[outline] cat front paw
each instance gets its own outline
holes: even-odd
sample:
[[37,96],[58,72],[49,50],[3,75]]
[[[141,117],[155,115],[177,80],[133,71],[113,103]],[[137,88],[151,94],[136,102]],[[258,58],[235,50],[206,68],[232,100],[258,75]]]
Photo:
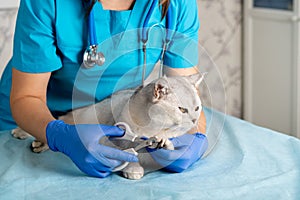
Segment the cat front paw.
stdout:
[[45,143],[39,142],[41,141],[34,140],[31,145],[31,150],[35,153],[41,153],[49,149],[49,146]]
[[123,176],[128,179],[136,180],[141,179],[144,175],[144,168],[138,163],[130,163],[121,171],[123,172]]
[[31,135],[22,129],[18,127],[14,129],[11,131],[12,136],[18,139],[24,140],[25,139],[26,139],[31,136]]
[[173,144],[169,139],[165,138],[161,138],[157,136],[155,136],[156,140],[158,144],[157,143],[157,148],[163,148],[169,150],[173,150],[175,149]]

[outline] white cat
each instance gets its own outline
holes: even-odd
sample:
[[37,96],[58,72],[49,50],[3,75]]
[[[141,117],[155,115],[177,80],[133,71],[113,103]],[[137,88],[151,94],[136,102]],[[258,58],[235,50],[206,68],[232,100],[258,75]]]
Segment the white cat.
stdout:
[[[203,75],[199,74],[195,74],[187,77],[178,76],[170,77],[165,76],[155,80],[145,86],[135,89],[123,90],[115,93],[110,97],[96,104],[74,110],[58,118],[69,124],[102,124],[113,125],[119,122],[123,122],[129,125],[133,133],[139,136],[149,138],[155,136],[164,142],[164,148],[170,149],[174,148],[168,138],[176,137],[186,133],[191,129],[197,125],[202,108],[201,101],[197,91],[199,85],[203,79]],[[145,150],[138,153],[140,163],[130,163],[127,167],[122,170],[125,177],[131,179],[140,179],[144,174],[144,168],[151,171],[158,167]],[[37,141],[32,142],[32,150],[39,153],[48,149],[47,145]],[[13,136],[22,139],[24,139],[30,135],[18,127],[12,131]],[[117,145],[117,148],[124,149],[139,144],[121,143],[113,143],[109,142],[105,145]]]

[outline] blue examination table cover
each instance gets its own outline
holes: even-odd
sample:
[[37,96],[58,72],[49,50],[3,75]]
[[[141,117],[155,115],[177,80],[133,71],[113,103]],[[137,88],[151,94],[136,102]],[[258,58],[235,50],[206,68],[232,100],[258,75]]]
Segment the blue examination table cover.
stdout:
[[[208,124],[208,136],[213,148],[207,156],[182,173],[171,173],[159,171],[148,174],[140,180],[135,181],[126,179],[116,174],[104,179],[89,177],[80,172],[70,160],[62,154],[49,151],[39,154],[32,153],[29,147],[32,139],[28,139],[24,141],[18,140],[12,137],[9,132],[0,132],[0,199],[98,199],[137,199],[174,200],[203,199],[208,200],[225,199],[247,199],[251,200],[258,199],[282,199],[286,200],[293,199],[300,199],[300,140],[280,133],[269,130],[207,108],[205,108]],[[220,138],[217,143],[213,145],[216,138]],[[222,134],[216,134],[219,130]]]

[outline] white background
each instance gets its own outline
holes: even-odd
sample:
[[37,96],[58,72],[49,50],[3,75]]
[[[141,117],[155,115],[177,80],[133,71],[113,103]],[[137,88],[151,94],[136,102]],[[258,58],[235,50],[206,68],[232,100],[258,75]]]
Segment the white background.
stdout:
[[18,7],[19,3],[19,0],[0,0],[0,9],[3,8],[11,8]]

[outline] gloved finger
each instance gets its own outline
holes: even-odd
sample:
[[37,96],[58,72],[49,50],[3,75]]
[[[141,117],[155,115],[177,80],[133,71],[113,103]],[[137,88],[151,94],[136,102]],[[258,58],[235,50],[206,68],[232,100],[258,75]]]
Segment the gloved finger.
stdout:
[[[94,159],[98,160],[98,165],[95,165],[95,168],[99,170],[97,171],[103,171],[103,170],[107,171],[112,172],[119,166],[120,166],[125,162],[123,162],[119,160],[112,159],[105,157],[102,155],[100,156],[96,156],[94,157],[98,157]],[[98,166],[100,167],[97,167]]]
[[99,163],[95,162],[96,163],[91,166],[94,170],[92,171],[99,176],[98,177],[104,178],[105,177],[111,174],[114,168],[122,164],[121,162],[113,160],[109,161],[111,160],[107,159],[107,162],[111,163],[108,166],[103,163],[97,162]]
[[206,138],[206,136],[204,134],[200,133],[195,133],[193,134],[185,134],[181,136],[173,138],[170,139],[170,140],[173,144],[176,149],[176,147],[185,146],[191,146],[192,144],[194,145],[196,143],[202,143]]
[[137,156],[135,154],[120,150],[112,147],[101,145],[101,151],[99,151],[101,154],[107,158],[124,162],[137,162],[139,161]]
[[[107,151],[102,153],[106,153],[106,157],[108,158],[117,160],[125,162],[137,162],[139,161],[137,156],[135,154],[124,151],[117,149],[109,147],[106,148],[111,149]],[[109,152],[111,153],[108,153]]]
[[149,149],[148,152],[157,159],[168,161],[174,161],[178,159],[187,151],[188,147],[187,146],[185,147],[180,147],[174,150],[169,150],[161,148],[162,149]]
[[100,162],[92,156],[89,156],[89,157],[85,159],[85,164],[80,163],[76,162],[74,162],[79,169],[83,172],[91,176],[103,178],[107,176],[111,173],[111,171],[109,167],[107,167]]
[[192,144],[196,136],[193,134],[185,134],[183,135],[178,137],[172,138],[170,140],[173,144],[175,148],[181,146],[188,146]]
[[115,137],[119,136],[123,136],[124,134],[124,130],[116,126],[105,125],[101,125],[101,128],[104,134],[104,135],[109,136]]
[[102,168],[101,165],[95,165],[91,166],[91,167],[87,174],[95,177],[104,178],[110,175],[111,174],[111,170],[103,170],[103,166]]
[[99,171],[95,173],[95,177],[104,178],[110,175],[112,173],[110,172],[103,172]]
[[[165,152],[160,152],[160,154],[156,156],[158,156],[169,160],[176,159],[176,157],[180,158],[182,160],[188,160],[192,158],[197,157],[195,158],[201,157],[206,150],[208,145],[208,142],[206,136],[202,134],[198,133],[194,134],[194,135],[192,143],[189,145],[182,145],[178,147],[175,147],[175,150],[171,152],[163,151]],[[169,152],[169,156],[168,154]]]
[[157,162],[163,167],[165,167],[169,166],[172,172],[173,171],[180,172],[187,168],[193,163],[200,158],[200,157],[197,152],[195,152],[191,149],[188,147],[184,148],[182,148],[175,150],[167,150],[161,149],[155,152],[152,152],[151,155],[154,159]]
[[[100,172],[102,170],[107,171],[111,171],[116,167],[122,164],[122,161],[115,159],[111,159],[109,158],[101,152],[103,150],[92,152],[90,157],[89,160],[85,159],[86,163],[92,163],[93,166],[100,166],[97,168]],[[92,160],[93,161],[89,161],[91,158]]]
[[164,167],[168,166],[175,161],[180,157],[176,152],[176,154],[172,153],[175,151],[173,150],[157,149],[157,150],[150,152],[151,157],[161,166]]

